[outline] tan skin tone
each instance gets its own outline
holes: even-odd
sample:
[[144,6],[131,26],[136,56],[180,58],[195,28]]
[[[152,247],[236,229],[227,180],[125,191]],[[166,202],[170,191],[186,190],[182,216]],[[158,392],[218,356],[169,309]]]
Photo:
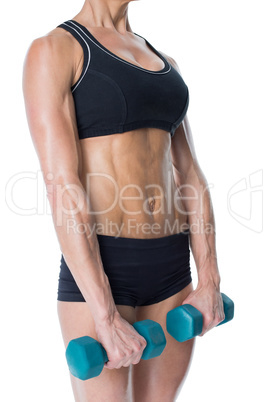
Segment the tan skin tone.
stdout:
[[[108,219],[121,229],[120,234],[113,231],[111,226],[101,233],[114,236],[142,238],[162,237],[184,230],[187,222],[190,226],[202,218],[213,226],[214,222],[209,193],[203,191],[206,181],[197,161],[189,123],[186,116],[176,131],[172,141],[168,132],[154,128],[144,128],[122,133],[79,140],[77,130],[73,98],[70,88],[81,75],[83,63],[83,52],[80,45],[71,34],[60,28],[56,28],[45,36],[34,40],[29,49],[25,60],[23,80],[23,87],[27,116],[32,137],[40,162],[47,188],[47,195],[53,211],[53,219],[60,245],[68,265],[87,303],[58,301],[58,312],[64,342],[66,347],[71,339],[87,335],[99,340],[106,349],[109,360],[100,376],[86,381],[81,381],[71,375],[73,390],[76,401],[106,401],[169,402],[174,401],[186,377],[193,351],[194,339],[179,344],[166,331],[166,315],[169,310],[184,303],[190,303],[201,311],[204,319],[202,336],[225,318],[219,289],[220,281],[215,248],[215,234],[191,233],[191,246],[198,272],[198,285],[194,291],[192,283],[178,293],[156,304],[135,307],[114,304],[107,277],[104,272],[95,235],[67,233],[66,226],[67,218],[73,218],[76,224],[101,225]],[[99,42],[123,59],[149,70],[156,71],[163,68],[163,61],[147,47],[143,39],[134,35],[130,27],[127,14],[128,0],[86,0],[82,9],[73,19],[86,26]],[[130,324],[148,318],[160,322],[165,332],[168,344],[161,356],[147,361],[140,360],[146,343]],[[80,198],[90,204],[90,210],[99,214],[89,214],[82,208],[75,214],[63,215],[60,226],[57,220],[63,206],[69,210],[77,201],[72,190],[65,190],[61,206],[54,190],[56,186],[75,185]],[[189,190],[183,189],[169,210],[168,187],[169,174],[172,178],[169,193],[173,197],[179,185],[187,183],[195,187],[200,195],[199,200],[182,200]],[[114,189],[107,177],[113,178],[121,194],[114,206],[105,212],[114,201]],[[106,178],[92,179],[87,189],[87,173],[105,174]],[[157,225],[158,231],[145,231],[141,229],[144,223]],[[179,71],[177,64],[171,57],[163,54],[172,65]],[[142,226],[127,227],[131,219]],[[205,207],[203,211],[199,213],[200,196]],[[170,223],[170,230],[165,225],[166,221]],[[171,225],[177,220],[178,226]]]

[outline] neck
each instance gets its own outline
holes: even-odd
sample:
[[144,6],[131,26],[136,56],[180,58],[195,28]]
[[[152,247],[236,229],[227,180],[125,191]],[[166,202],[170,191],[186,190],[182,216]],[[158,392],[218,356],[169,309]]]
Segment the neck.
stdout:
[[107,28],[115,30],[124,35],[127,32],[132,32],[128,19],[128,5],[132,0],[85,0],[84,4],[81,10],[75,17],[77,17],[83,25],[87,25],[89,27],[98,27]]

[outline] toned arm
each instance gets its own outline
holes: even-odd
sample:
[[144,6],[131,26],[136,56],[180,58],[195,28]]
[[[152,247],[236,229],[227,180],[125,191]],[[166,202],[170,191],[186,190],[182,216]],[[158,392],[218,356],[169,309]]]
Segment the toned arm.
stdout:
[[215,222],[212,202],[207,181],[205,176],[198,162],[195,151],[189,122],[186,116],[181,124],[176,131],[172,140],[171,151],[171,155],[175,180],[176,184],[180,191],[183,203],[187,212],[187,216],[190,229],[190,242],[197,269],[199,281],[201,281],[209,276],[214,280],[216,285],[219,286],[220,278],[217,263],[215,237]]
[[[186,115],[182,122],[175,132],[171,142],[171,156],[175,181],[181,195],[183,204],[185,208],[190,231],[190,244],[197,270],[198,276],[198,284],[196,289],[184,300],[183,304],[188,303],[192,305],[202,312],[204,319],[202,335],[224,319],[223,305],[220,290],[220,276],[217,259],[216,250],[216,243],[215,222],[212,202],[206,178],[198,162],[189,121]],[[180,73],[179,67],[173,59],[169,57],[169,61],[173,66]]]
[[81,169],[81,152],[76,123],[74,101],[70,90],[75,74],[75,65],[70,56],[74,51],[73,41],[65,34],[56,34],[42,37],[34,40],[30,46],[25,59],[23,74],[23,90],[27,117],[31,135],[40,163],[47,191],[47,196],[51,206],[54,225],[61,249],[67,264],[96,321],[104,319],[116,310],[108,279],[103,269],[97,238],[93,229],[94,225],[94,217],[88,212],[91,210],[88,198],[79,176]]

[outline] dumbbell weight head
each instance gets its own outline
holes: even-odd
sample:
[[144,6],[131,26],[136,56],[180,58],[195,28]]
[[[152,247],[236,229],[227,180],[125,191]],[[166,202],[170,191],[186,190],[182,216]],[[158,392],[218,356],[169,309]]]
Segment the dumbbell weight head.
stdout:
[[192,338],[196,336],[202,332],[203,323],[203,319],[202,315],[196,308],[189,304],[186,304],[173,309],[167,313],[167,317],[166,322],[167,332],[179,342],[183,342]]
[[84,337],[77,338],[70,341],[67,348],[65,353],[70,372],[73,376],[78,378],[84,380],[95,377],[99,375],[103,369],[104,363],[108,361],[108,357],[106,352],[102,345],[96,340],[92,338],[87,336],[82,336]]
[[166,345],[166,338],[163,330],[160,324],[147,318],[147,320],[136,322],[132,325],[140,335],[144,337],[147,343],[146,347],[143,352],[142,357],[143,360],[147,360],[151,358],[159,356],[163,351]]

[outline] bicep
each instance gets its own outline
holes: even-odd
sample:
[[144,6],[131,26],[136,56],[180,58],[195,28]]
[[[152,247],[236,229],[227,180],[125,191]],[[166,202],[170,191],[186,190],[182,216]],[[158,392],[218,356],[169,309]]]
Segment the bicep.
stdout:
[[70,176],[79,176],[79,157],[80,153],[75,114],[75,109],[72,95],[70,90],[72,77],[72,67],[66,58],[69,53],[66,49],[66,42],[63,43],[61,39],[53,37],[43,37],[35,40],[31,45],[27,53],[24,64],[23,75],[23,92],[28,123],[33,142],[39,159],[45,182],[47,182],[48,176],[53,179],[62,178],[68,174]]
[[189,122],[187,115],[186,115],[182,122],[176,130],[172,139],[171,140],[171,157],[173,168],[174,175],[177,186],[187,183],[204,183],[205,187],[207,184],[206,178],[201,168],[197,159],[193,138]]
[[[177,182],[185,181],[187,177],[192,174],[197,175],[199,179],[206,180],[198,162],[196,153],[191,129],[187,115],[185,115],[184,119],[175,131],[173,138],[171,140],[171,158]],[[169,60],[170,64],[181,74],[179,67],[177,63],[172,57],[168,56],[163,53],[165,57]]]

